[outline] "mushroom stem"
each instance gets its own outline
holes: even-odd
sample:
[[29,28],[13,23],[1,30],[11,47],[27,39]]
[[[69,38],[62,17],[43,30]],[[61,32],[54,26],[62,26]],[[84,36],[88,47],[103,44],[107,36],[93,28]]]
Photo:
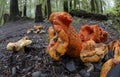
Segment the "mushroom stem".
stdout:
[[87,67],[87,72],[91,72],[94,71],[94,65],[91,63],[85,63],[85,64]]

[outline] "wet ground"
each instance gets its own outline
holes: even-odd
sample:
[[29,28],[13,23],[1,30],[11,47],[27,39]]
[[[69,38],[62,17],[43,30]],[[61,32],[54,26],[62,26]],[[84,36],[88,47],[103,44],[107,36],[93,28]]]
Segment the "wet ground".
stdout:
[[[48,54],[46,52],[46,48],[48,44],[49,41],[48,40],[47,30],[50,25],[51,27],[51,24],[47,21],[45,21],[41,23],[34,23],[34,20],[20,20],[16,22],[11,22],[6,24],[0,28],[0,77],[39,77],[99,77],[101,67],[100,63],[94,63],[95,69],[93,72],[89,73],[86,72],[84,64],[80,61],[80,59],[71,58],[68,56],[64,56],[61,61],[57,62],[56,62],[50,58]],[[72,24],[79,33],[79,31],[81,26],[85,24],[97,24],[105,30],[109,32],[109,39],[106,43],[108,44],[109,41],[120,38],[119,36],[120,36],[116,29],[115,29],[113,24],[109,22],[103,21],[97,21],[88,19],[74,18],[74,20]],[[13,53],[9,51],[6,50],[6,47],[7,43],[16,41],[20,39],[25,35],[28,35],[33,42],[32,44],[26,47],[26,53]],[[45,33],[38,34],[30,33],[32,34],[27,34],[27,32],[27,30],[31,28],[35,25],[39,24],[37,25],[43,25],[43,29],[45,30]]]

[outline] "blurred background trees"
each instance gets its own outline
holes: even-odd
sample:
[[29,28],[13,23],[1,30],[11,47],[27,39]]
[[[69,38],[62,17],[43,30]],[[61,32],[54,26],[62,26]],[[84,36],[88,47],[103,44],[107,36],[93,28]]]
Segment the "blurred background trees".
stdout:
[[5,23],[9,21],[14,21],[20,19],[21,17],[24,18],[26,17],[31,18],[35,18],[35,21],[43,21],[43,19],[48,18],[49,18],[49,16],[52,12],[59,11],[65,11],[70,12],[72,10],[82,10],[93,13],[102,14],[107,14],[109,13],[116,16],[120,16],[120,0],[1,0],[0,5],[0,25]]

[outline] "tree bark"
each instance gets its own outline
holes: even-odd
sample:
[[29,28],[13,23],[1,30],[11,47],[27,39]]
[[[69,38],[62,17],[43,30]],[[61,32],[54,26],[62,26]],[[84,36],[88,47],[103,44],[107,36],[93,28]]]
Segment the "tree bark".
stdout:
[[4,24],[9,21],[9,14],[5,13],[3,16],[4,22]]
[[101,0],[100,1],[100,10],[102,14],[103,12],[103,5]]
[[64,11],[68,12],[68,1],[66,0],[64,0],[64,4],[63,2],[64,8],[63,6],[64,10]]
[[91,3],[91,12],[95,12],[95,4],[94,0],[91,0],[90,5]]
[[48,13],[47,17],[48,19],[51,13],[51,0],[47,0],[47,15]]
[[45,5],[45,7],[44,16],[47,17],[47,5]]
[[42,22],[43,20],[42,9],[42,5],[40,4],[41,5],[36,5],[35,18],[35,22]]
[[18,4],[18,0],[10,0],[10,20],[15,21],[19,19],[20,18],[19,13]]
[[70,0],[70,1],[69,5],[71,11],[72,9],[72,1]]
[[96,4],[95,8],[96,6],[95,10],[98,14],[99,12],[99,8],[100,8],[98,3],[97,0],[93,0],[95,1],[95,6]]
[[3,19],[4,11],[4,7],[2,8],[0,8],[1,13],[0,16],[0,26],[3,24],[2,19]]
[[76,1],[78,0],[74,0],[74,9],[76,9],[76,6],[77,2]]
[[22,16],[26,17],[27,16],[26,11],[27,11],[27,7],[26,2],[27,4],[27,0],[25,0],[24,8],[23,13],[24,15]]

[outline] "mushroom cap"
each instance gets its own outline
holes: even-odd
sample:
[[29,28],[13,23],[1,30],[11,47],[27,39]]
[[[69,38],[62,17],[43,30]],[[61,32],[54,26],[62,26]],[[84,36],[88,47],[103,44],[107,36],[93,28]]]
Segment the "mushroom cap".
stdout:
[[30,41],[28,36],[26,36],[24,37],[18,41],[16,42],[22,47],[26,46],[32,43],[32,41],[31,39]]
[[30,40],[25,40],[19,44],[22,46],[23,46],[23,47],[28,45],[32,43],[32,41]]
[[69,26],[70,25],[72,21],[72,17],[69,13],[65,12],[55,12],[51,14],[49,18],[49,21],[54,24],[61,23],[61,22],[66,25],[63,26]]
[[9,44],[8,42],[6,49],[10,51],[18,51],[22,48],[16,43],[14,43],[10,42]]
[[49,18],[49,20],[52,24],[53,23],[54,17],[62,12],[55,12],[51,14]]
[[42,25],[37,25],[39,26],[36,25],[34,26],[33,26],[35,30],[40,29],[44,28],[43,27]]

